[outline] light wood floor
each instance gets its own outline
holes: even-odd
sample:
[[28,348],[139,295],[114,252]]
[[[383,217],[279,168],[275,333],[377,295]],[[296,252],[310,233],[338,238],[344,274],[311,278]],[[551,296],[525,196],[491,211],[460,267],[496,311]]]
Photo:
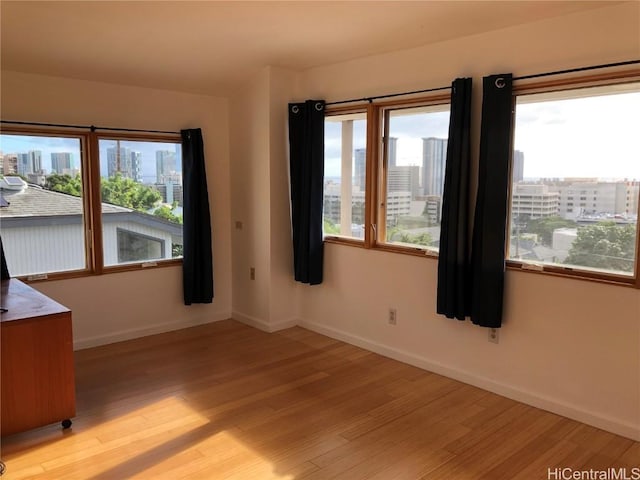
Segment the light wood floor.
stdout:
[[631,469],[640,466],[640,444],[612,434],[386,358],[297,327],[270,335],[231,320],[170,333],[76,352],[78,413],[71,430],[62,431],[58,424],[2,439],[2,457],[8,469],[2,480],[24,478],[53,480],[90,479],[99,480],[146,479],[298,479],[302,480],[479,479],[548,479],[548,468],[603,469],[611,467]]

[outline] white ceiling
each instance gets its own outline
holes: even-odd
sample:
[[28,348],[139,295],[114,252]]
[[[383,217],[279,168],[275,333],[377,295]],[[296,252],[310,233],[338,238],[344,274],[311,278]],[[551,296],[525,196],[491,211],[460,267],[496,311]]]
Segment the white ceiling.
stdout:
[[315,1],[278,2],[158,1],[118,1],[42,2],[1,0],[1,60],[3,69],[107,82],[219,95],[224,95],[260,68],[271,65],[299,70],[365,56],[413,47],[604,6],[620,2],[600,1],[354,1],[349,2]]

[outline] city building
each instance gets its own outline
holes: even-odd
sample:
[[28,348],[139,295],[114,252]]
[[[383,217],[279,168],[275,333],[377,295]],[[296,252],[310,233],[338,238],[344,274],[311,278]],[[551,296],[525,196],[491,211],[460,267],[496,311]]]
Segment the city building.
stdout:
[[182,184],[175,182],[167,181],[164,183],[156,184],[152,186],[161,194],[163,203],[170,204],[177,202],[178,206],[183,206],[183,188]]
[[17,154],[4,154],[0,156],[0,166],[2,170],[1,174],[6,175],[18,174],[18,159]]
[[174,180],[180,176],[176,171],[176,151],[161,150],[163,151],[156,151],[156,184],[163,184],[167,181],[171,181],[175,183],[180,183]]
[[134,151],[127,147],[119,146],[121,147],[111,147],[107,148],[107,172],[109,177],[112,177],[119,173],[121,175],[126,178],[130,178],[137,182],[142,182],[141,169],[141,153]]
[[392,192],[402,191],[411,193],[412,200],[420,195],[420,168],[417,166],[390,166],[387,170],[387,191]]
[[68,152],[51,152],[51,169],[52,173],[61,174],[68,174],[72,171],[73,167],[72,153]]
[[422,179],[422,188],[424,196],[442,196],[444,185],[447,144],[447,139],[435,138],[431,137],[429,138],[423,138],[423,156]]
[[516,217],[523,216],[533,219],[550,216],[559,215],[559,193],[551,190],[550,186],[543,184],[515,184],[512,190],[512,216]]
[[353,185],[363,191],[365,190],[366,184],[366,148],[358,148],[354,150],[354,166]]
[[519,183],[523,181],[524,177],[524,153],[518,150],[514,150],[513,154],[512,163],[512,177],[513,183]]
[[389,137],[388,142],[388,168],[395,167],[397,164],[397,144],[398,138],[394,137]]
[[425,196],[425,204],[424,211],[430,224],[432,225],[436,224],[440,224],[441,220],[442,210],[442,197],[436,195],[432,196]]
[[[344,216],[342,209],[342,194],[340,185],[332,183],[325,183],[324,189],[323,216],[336,225],[340,225]],[[407,191],[387,191],[386,213],[387,221],[395,223],[400,216],[405,216],[410,215],[411,209],[411,192]],[[365,192],[358,190],[354,190],[351,194],[351,221],[347,223],[361,225],[364,221],[365,197]]]
[[632,216],[638,214],[638,201],[639,181],[603,181],[591,178],[584,179],[569,179],[559,180],[555,179],[541,180],[548,187],[550,192],[557,192],[559,203],[558,213],[561,217],[573,219],[583,216],[614,215],[625,215]]
[[43,174],[42,163],[42,152],[40,151],[31,150],[25,153],[16,153],[17,161],[17,174],[25,177],[29,174]]

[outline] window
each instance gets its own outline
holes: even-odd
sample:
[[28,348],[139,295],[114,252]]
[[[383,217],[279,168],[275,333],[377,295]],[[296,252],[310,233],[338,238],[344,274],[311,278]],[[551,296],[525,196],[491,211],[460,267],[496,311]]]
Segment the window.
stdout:
[[[182,256],[182,191],[181,144],[176,142],[148,141],[101,137],[98,141],[99,155],[103,258],[105,267],[136,261],[140,262],[178,257]],[[172,248],[161,248],[162,256],[157,248],[140,248],[140,238],[155,239]],[[134,254],[122,254],[122,237],[131,240]],[[127,236],[120,234],[124,229],[132,233]],[[134,240],[133,231],[139,234]],[[148,256],[144,257],[143,252],[147,252]]]
[[147,261],[165,258],[165,241],[162,239],[155,238],[135,232],[125,230],[121,228],[117,228],[118,256],[118,262],[121,263]]
[[[508,258],[513,266],[535,264],[551,272],[632,283],[638,275],[638,214],[640,183],[640,162],[636,159],[640,148],[640,116],[640,81],[606,85],[573,87],[555,91],[524,92],[516,94],[514,148],[524,154],[524,176],[522,181],[512,185]],[[542,201],[526,210],[517,207],[522,191],[534,192]],[[574,206],[572,194],[580,193],[580,202]],[[589,204],[585,203],[587,191],[593,195]]]
[[323,210],[324,234],[364,240],[366,173],[366,141],[367,127],[366,112],[351,113],[326,116],[325,121],[325,168]]
[[401,245],[436,250],[439,241],[449,122],[449,105],[432,105],[425,106],[384,109],[384,156],[381,160],[384,180],[379,198],[387,199],[379,204],[379,224],[383,225],[384,229],[379,240],[394,245]]
[[403,102],[394,102],[344,109],[328,109],[325,121],[324,235],[334,241],[356,243],[364,246],[409,252],[437,252],[439,239],[449,119],[449,95]]
[[182,256],[182,209],[181,148],[179,137],[145,138],[111,137],[57,130],[38,132],[2,128],[0,155],[0,193],[8,206],[0,209],[3,243],[11,275],[34,279],[99,273],[105,270],[139,268],[143,262],[166,262]]

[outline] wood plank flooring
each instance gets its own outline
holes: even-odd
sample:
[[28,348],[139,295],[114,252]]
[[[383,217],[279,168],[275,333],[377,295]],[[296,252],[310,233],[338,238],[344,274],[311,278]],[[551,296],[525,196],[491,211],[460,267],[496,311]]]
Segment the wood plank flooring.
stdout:
[[548,469],[569,468],[576,470],[626,468],[628,476],[640,463],[639,443],[380,356],[297,327],[269,335],[231,320],[76,352],[77,414],[72,429],[63,432],[57,424],[2,439],[1,454],[7,469],[3,479],[87,480],[165,479],[393,480],[548,479]]

